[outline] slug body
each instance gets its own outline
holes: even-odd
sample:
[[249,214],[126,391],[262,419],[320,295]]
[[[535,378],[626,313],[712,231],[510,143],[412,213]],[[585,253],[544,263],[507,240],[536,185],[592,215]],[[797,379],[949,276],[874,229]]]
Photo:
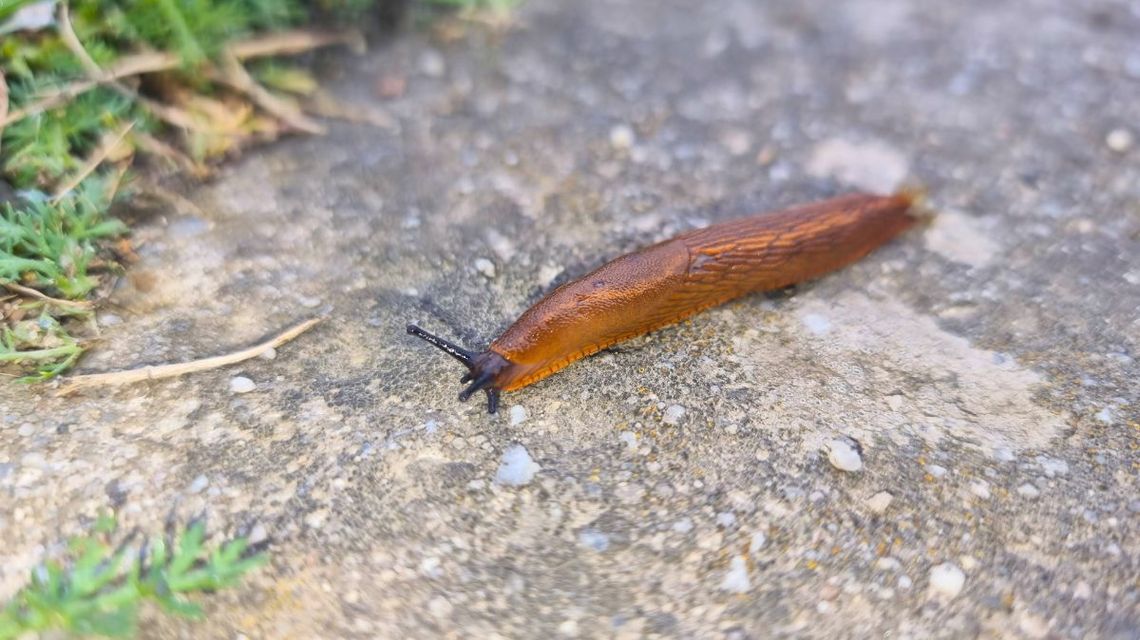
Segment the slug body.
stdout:
[[471,369],[462,381],[472,383],[459,394],[462,401],[480,389],[487,391],[490,412],[496,410],[499,391],[512,391],[538,381],[584,357],[619,342],[677,322],[703,310],[753,292],[777,289],[808,280],[853,263],[913,225],[917,219],[911,212],[914,198],[906,193],[888,197],[854,194],[828,200],[711,225],[617,258],[580,279],[560,286],[529,309],[482,353],[475,354],[409,325],[408,331],[435,344]]

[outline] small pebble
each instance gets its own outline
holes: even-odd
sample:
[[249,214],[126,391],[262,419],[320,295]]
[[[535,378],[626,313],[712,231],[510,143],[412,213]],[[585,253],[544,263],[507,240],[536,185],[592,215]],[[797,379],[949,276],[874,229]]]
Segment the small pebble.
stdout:
[[879,514],[884,513],[891,503],[894,497],[888,492],[884,491],[880,491],[867,500],[867,505],[874,513]]
[[663,418],[663,422],[668,425],[674,426],[678,424],[685,412],[685,408],[679,405],[671,405],[664,411]]
[[526,448],[521,445],[513,445],[504,452],[495,477],[495,483],[510,486],[522,486],[528,484],[542,468],[533,460]]
[[242,376],[238,376],[230,379],[229,388],[231,393],[240,394],[250,393],[256,389],[256,384],[249,378]]
[[722,512],[717,514],[716,521],[717,526],[723,528],[729,528],[736,524],[736,516],[731,512]]
[[195,494],[200,492],[209,486],[209,479],[204,475],[199,475],[192,481],[187,490],[190,493]]
[[962,570],[952,563],[943,563],[932,568],[929,577],[929,587],[932,594],[950,599],[956,597],[961,591],[965,582],[965,575]]
[[609,136],[610,144],[615,150],[622,151],[630,149],[634,143],[635,135],[632,129],[627,125],[616,125],[610,131]]
[[749,554],[755,554],[766,546],[767,539],[764,532],[755,532],[751,537],[749,545]]
[[1087,582],[1081,581],[1075,587],[1073,591],[1073,597],[1076,599],[1088,600],[1092,594],[1091,586]]
[[829,332],[831,327],[830,322],[826,317],[819,314],[810,313],[802,316],[802,321],[808,331],[815,335],[823,335]]
[[446,618],[452,614],[453,607],[447,599],[442,596],[436,596],[429,601],[428,605],[428,609],[432,616],[438,619],[442,618]]
[[1030,483],[1025,483],[1017,488],[1017,493],[1023,497],[1030,499],[1036,499],[1040,494],[1040,490],[1034,485]]
[[1052,478],[1056,476],[1061,476],[1065,475],[1070,471],[1066,461],[1045,456],[1038,456],[1036,459],[1047,477]]
[[419,69],[425,76],[436,78],[443,76],[446,70],[446,63],[444,57],[437,51],[429,49],[423,52],[419,59]]
[[834,467],[840,470],[850,472],[855,472],[860,471],[863,467],[863,461],[860,453],[856,447],[849,441],[845,439],[834,439],[828,442],[828,460]]
[[509,411],[509,420],[510,426],[518,426],[527,420],[527,412],[525,408],[520,405],[513,405]]
[[1123,153],[1129,150],[1132,146],[1134,142],[1134,137],[1131,131],[1122,128],[1118,128],[1107,134],[1105,141],[1106,145],[1113,151],[1119,153]]
[[692,531],[695,526],[690,518],[682,518],[674,523],[672,526],[672,531],[682,534],[686,534]]
[[928,474],[937,479],[943,478],[947,474],[947,469],[939,465],[932,464],[926,466],[926,470]]
[[496,268],[493,262],[485,258],[479,258],[474,261],[474,266],[477,271],[485,277],[492,280],[496,274]]
[[563,622],[558,626],[558,631],[560,635],[568,637],[576,637],[579,633],[579,626],[576,620],[571,619]]
[[747,593],[751,588],[751,583],[748,573],[746,560],[740,556],[734,556],[730,562],[730,566],[721,583],[720,588],[725,591],[732,593]]
[[597,552],[603,552],[607,550],[610,543],[608,535],[595,529],[585,529],[579,533],[579,540],[580,544]]
[[277,356],[277,352],[275,348],[269,348],[261,353],[258,357],[265,360],[274,360]]
[[991,496],[988,483],[981,481],[976,481],[971,483],[969,488],[972,494],[983,499],[989,499]]

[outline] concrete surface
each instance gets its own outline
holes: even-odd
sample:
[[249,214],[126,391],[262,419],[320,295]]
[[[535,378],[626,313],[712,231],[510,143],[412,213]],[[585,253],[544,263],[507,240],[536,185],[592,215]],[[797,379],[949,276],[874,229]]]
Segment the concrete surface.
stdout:
[[[301,318],[324,313],[329,321],[266,359],[219,371],[65,400],[3,386],[0,477],[3,593],[12,593],[45,550],[107,505],[118,504],[125,524],[156,528],[173,503],[186,515],[206,507],[215,532],[255,523],[274,541],[272,565],[239,590],[210,597],[204,624],[148,617],[146,638],[591,637],[891,637],[1136,638],[1140,618],[1138,347],[1140,336],[1140,3],[1133,1],[914,2],[813,0],[796,3],[531,0],[505,36],[474,29],[450,43],[412,32],[362,57],[327,61],[325,78],[346,104],[386,111],[393,128],[337,123],[327,137],[295,139],[252,152],[189,196],[203,213],[173,212],[136,232],[143,256],[103,314],[105,343],[83,364],[87,371],[182,360],[242,347]],[[481,348],[549,287],[625,251],[703,223],[859,188],[892,188],[901,182],[923,183],[941,217],[932,228],[905,236],[856,266],[788,294],[757,295],[577,364],[534,387],[506,395],[498,417],[455,400],[461,368],[403,333],[407,321]],[[402,78],[407,91],[385,102],[376,93]]]

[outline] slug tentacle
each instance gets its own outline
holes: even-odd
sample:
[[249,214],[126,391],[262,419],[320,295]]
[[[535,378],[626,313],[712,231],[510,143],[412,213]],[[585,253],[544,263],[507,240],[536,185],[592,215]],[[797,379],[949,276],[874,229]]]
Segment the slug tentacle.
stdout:
[[499,378],[510,368],[511,363],[498,354],[491,351],[480,353],[473,352],[428,332],[413,324],[408,324],[407,329],[408,334],[418,337],[451,356],[468,368],[468,372],[459,381],[464,384],[471,383],[461,391],[458,396],[461,401],[466,401],[476,392],[482,390],[486,393],[489,413],[496,413],[499,402],[499,394],[502,387]]

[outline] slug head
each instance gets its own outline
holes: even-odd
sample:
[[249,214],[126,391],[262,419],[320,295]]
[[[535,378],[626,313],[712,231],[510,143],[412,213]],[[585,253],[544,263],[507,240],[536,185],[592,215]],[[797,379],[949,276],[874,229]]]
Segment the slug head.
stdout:
[[467,386],[457,395],[460,401],[467,401],[471,395],[481,390],[486,393],[489,413],[496,413],[498,406],[500,389],[496,384],[496,379],[500,373],[510,366],[510,362],[492,350],[479,353],[473,352],[423,330],[416,325],[408,324],[407,332],[426,341],[454,358],[467,367],[468,371],[459,381]]

